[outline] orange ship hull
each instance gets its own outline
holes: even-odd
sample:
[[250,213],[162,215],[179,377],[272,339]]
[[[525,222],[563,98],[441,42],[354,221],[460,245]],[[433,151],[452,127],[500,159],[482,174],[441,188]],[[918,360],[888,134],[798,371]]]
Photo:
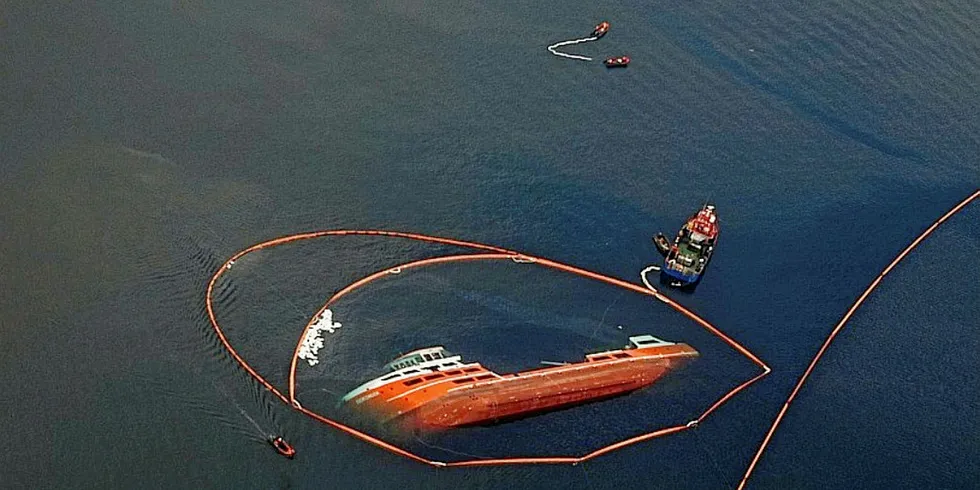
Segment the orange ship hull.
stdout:
[[[497,374],[476,363],[464,364],[456,357],[436,357],[429,360],[416,354],[400,358],[412,357],[422,362],[416,364],[397,362],[393,373],[371,381],[352,391],[341,400],[360,411],[373,414],[382,421],[397,420],[410,428],[436,430],[462,426],[488,424],[625,394],[648,386],[689,359],[698,356],[698,352],[688,345],[666,342],[647,336],[631,338],[640,341],[632,348],[588,355],[584,362],[563,365],[504,375]],[[429,348],[419,352],[435,352],[442,348]]]
[[425,404],[406,417],[406,423],[415,427],[425,429],[443,429],[461,426],[489,424],[629,393],[650,385],[680,363],[679,359],[668,360],[652,358],[642,359],[616,365],[602,365],[598,363],[587,363],[564,370],[549,370],[540,374],[533,372],[520,373],[495,381],[450,393]]

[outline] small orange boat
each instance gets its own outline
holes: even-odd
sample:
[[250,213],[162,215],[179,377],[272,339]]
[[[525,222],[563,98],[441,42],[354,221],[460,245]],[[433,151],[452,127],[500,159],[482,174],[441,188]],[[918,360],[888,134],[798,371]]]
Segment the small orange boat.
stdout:
[[631,60],[628,56],[621,56],[619,57],[611,57],[604,60],[604,63],[607,68],[624,67],[628,66]]
[[592,34],[592,37],[600,38],[606,34],[611,26],[609,22],[604,21],[597,25]]
[[270,435],[267,440],[273,447],[278,453],[284,456],[289,459],[293,459],[296,453],[295,449],[280,436],[272,436]]
[[687,344],[668,342],[649,335],[630,337],[630,344],[622,349],[589,354],[584,361],[501,375],[487,369],[478,363],[463,363],[460,356],[450,355],[442,346],[420,349],[401,356],[387,364],[389,373],[364,383],[344,396],[340,402],[357,410],[366,412],[385,422],[397,419],[408,427],[433,430],[464,426],[489,424],[626,394],[651,385],[672,369],[697,356],[698,352]]

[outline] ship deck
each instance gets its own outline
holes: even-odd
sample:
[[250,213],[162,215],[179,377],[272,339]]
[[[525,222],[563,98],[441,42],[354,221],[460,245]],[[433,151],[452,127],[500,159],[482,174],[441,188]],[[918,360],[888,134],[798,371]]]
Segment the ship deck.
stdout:
[[686,241],[681,241],[677,244],[678,246],[678,254],[691,257],[699,257],[702,252],[692,247],[690,242]]

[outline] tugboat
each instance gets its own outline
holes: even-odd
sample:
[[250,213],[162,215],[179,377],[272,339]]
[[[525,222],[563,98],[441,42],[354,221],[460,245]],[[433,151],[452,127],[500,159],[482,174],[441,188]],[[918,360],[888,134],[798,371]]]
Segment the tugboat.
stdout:
[[293,459],[296,453],[295,449],[280,436],[269,435],[267,440],[271,446],[281,455],[289,459]]
[[628,66],[630,59],[628,56],[622,56],[620,57],[611,57],[604,60],[604,63],[607,68],[624,67]]
[[608,31],[610,27],[610,22],[604,21],[598,24],[592,33],[592,37],[600,38],[604,36]]
[[689,218],[685,224],[679,231],[673,243],[669,244],[664,234],[659,234],[653,239],[658,251],[665,256],[660,278],[661,283],[684,289],[694,289],[700,281],[710,261],[716,242],[719,231],[717,218],[714,205],[706,204],[699,212]]
[[441,346],[424,348],[402,355],[386,365],[389,372],[365,383],[346,394],[339,403],[371,415],[382,422],[393,422],[407,429],[438,430],[477,425],[488,425],[570,406],[583,404],[627,394],[653,384],[663,376],[700,354],[688,344],[670,342],[648,335],[629,337],[629,344],[624,348],[585,355],[584,361],[557,365],[502,375],[489,370],[478,363],[464,363],[460,356],[450,354]]

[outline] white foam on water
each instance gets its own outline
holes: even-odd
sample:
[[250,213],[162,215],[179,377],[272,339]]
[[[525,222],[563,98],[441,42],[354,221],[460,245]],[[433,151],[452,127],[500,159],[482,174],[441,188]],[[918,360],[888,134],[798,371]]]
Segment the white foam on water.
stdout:
[[299,350],[298,357],[307,361],[310,366],[314,366],[319,363],[318,353],[324,344],[323,332],[333,334],[338,329],[342,327],[342,323],[333,321],[332,310],[326,309],[316,317],[307,331]]

